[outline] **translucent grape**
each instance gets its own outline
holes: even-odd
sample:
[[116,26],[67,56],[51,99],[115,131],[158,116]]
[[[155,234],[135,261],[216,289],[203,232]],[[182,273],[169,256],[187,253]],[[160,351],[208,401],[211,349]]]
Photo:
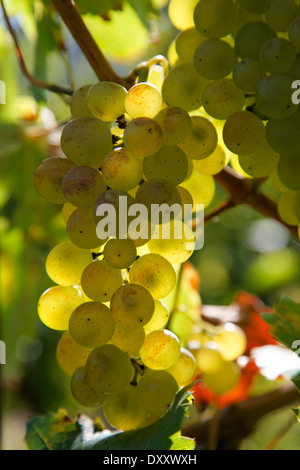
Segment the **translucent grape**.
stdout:
[[185,348],[181,348],[179,357],[177,361],[167,370],[175,379],[178,385],[181,386],[186,385],[189,381],[193,379],[196,369],[196,361],[192,353]]
[[125,107],[126,111],[132,118],[145,117],[152,118],[158,113],[162,106],[162,98],[161,93],[157,87],[149,83],[143,82],[134,85],[129,89],[125,98]]
[[130,267],[135,260],[137,255],[136,247],[133,241],[129,239],[111,239],[105,244],[104,248],[103,253],[105,261],[111,266],[118,269],[122,269]]
[[129,356],[114,345],[110,344],[106,344],[98,348],[93,349],[87,358],[86,367],[87,380],[90,385],[98,395],[100,393],[112,393],[127,386],[131,380],[133,371]]
[[150,156],[146,157],[143,161],[144,174],[147,179],[152,180],[162,179],[170,182],[176,186],[184,180],[188,172],[188,160],[185,152],[178,147],[179,146],[163,145],[157,152]]
[[201,373],[215,373],[223,366],[224,360],[215,342],[209,341],[195,353],[196,363],[199,368]]
[[231,26],[237,22],[238,18],[238,11],[236,6],[232,0],[200,0],[197,5],[194,11],[194,19],[195,25],[201,34],[210,38],[218,38],[223,37],[229,34]]
[[269,26],[276,31],[283,32],[287,32],[291,22],[292,22],[299,12],[296,3],[292,0],[269,0],[267,3],[266,10],[265,14],[266,20]]
[[72,376],[76,371],[80,367],[84,367],[88,356],[92,350],[91,348],[87,348],[83,347],[74,341],[71,336],[68,330],[62,334],[57,344],[56,351],[56,356],[57,362],[61,370],[68,375]]
[[214,337],[213,335],[213,340],[218,346],[221,354],[223,358],[227,361],[234,361],[244,353],[246,349],[247,345],[247,338],[242,328],[235,324],[228,322],[224,324],[216,327]]
[[233,72],[233,80],[234,82],[240,90],[250,93],[255,92],[259,82],[264,78],[265,74],[261,64],[257,60],[250,58],[246,58],[239,61],[235,66]]
[[256,14],[260,14],[265,12],[267,3],[267,0],[238,0],[239,3],[242,8],[249,12]]
[[111,189],[116,189],[124,191],[128,191],[138,185],[142,178],[143,174],[143,168],[141,159],[133,153],[127,149],[119,147],[106,155],[101,168],[104,181]]
[[62,208],[61,212],[62,216],[64,222],[67,223],[68,219],[72,212],[74,212],[77,208],[77,207],[66,201]]
[[293,65],[296,60],[297,55],[294,46],[286,39],[277,37],[268,40],[261,48],[259,58],[262,65],[265,70],[270,73],[278,73],[278,74],[287,72]]
[[264,78],[259,82],[256,94],[256,101],[258,109],[265,115],[270,118],[280,119],[290,116],[296,111],[297,105],[292,102],[292,85],[293,79],[287,75],[273,74]]
[[221,368],[215,372],[203,374],[203,379],[205,384],[217,395],[221,395],[225,393],[234,388],[237,384],[240,377],[240,371],[237,365],[233,362],[224,361]]
[[213,153],[216,148],[218,140],[217,132],[213,124],[207,119],[201,116],[191,116],[192,126],[192,131],[188,136],[179,146],[185,153],[190,159],[197,160],[201,159],[206,158]]
[[113,344],[130,356],[135,358],[139,357],[139,351],[143,344],[145,337],[145,331],[143,327],[131,328],[126,328],[117,323],[113,334],[112,339]]
[[279,161],[277,169],[278,173],[280,179],[287,188],[298,191],[300,188],[300,161],[299,154],[295,149],[294,153],[285,153],[280,155]]
[[95,84],[90,87],[86,98],[88,107],[95,117],[105,122],[112,122],[125,113],[125,107],[124,103],[127,91],[124,87],[116,83],[104,81]]
[[71,242],[77,246],[81,248],[88,249],[93,249],[98,247],[106,241],[106,239],[99,239],[96,232],[96,225],[94,221],[93,214],[91,209],[85,209],[79,208],[72,212],[67,222],[67,230],[68,236]]
[[174,106],[169,106],[164,108],[156,115],[154,119],[160,126],[162,130],[163,136],[163,143],[166,145],[176,145],[184,140],[188,136],[191,131],[192,127],[191,119],[188,113],[185,109]]
[[256,152],[263,143],[265,136],[265,126],[259,117],[248,111],[240,111],[233,114],[227,119],[223,129],[223,137],[226,147],[232,152],[239,155],[243,155]]
[[144,327],[144,331],[147,333],[164,328],[166,325],[169,318],[169,312],[167,307],[163,302],[159,300],[155,300],[155,309],[153,314],[150,320]]
[[125,389],[112,393],[105,401],[103,410],[105,417],[112,427],[126,431],[138,428],[142,423],[146,416],[146,411],[142,403],[136,386],[129,384]]
[[129,273],[129,278],[131,283],[138,284],[149,290],[154,300],[160,299],[167,296],[173,289],[176,283],[176,274],[173,267],[170,262],[160,255],[152,253],[149,253],[142,256],[135,261],[131,267]]
[[112,150],[112,139],[109,127],[103,122],[95,118],[89,117],[81,117],[69,121],[63,128],[61,136],[61,147],[65,155],[78,165],[96,166],[100,167],[106,154]]
[[267,24],[259,21],[254,21],[244,25],[237,33],[235,39],[235,48],[237,55],[243,59],[246,58],[251,58],[255,60],[259,60],[259,56],[260,50],[264,43],[270,39],[276,37],[275,31],[270,28]]
[[288,36],[291,43],[296,49],[299,53],[300,49],[300,16],[299,16],[290,24],[288,32]]
[[116,323],[117,323],[126,328],[136,328],[145,325],[151,318],[154,312],[154,301],[149,291],[143,286],[132,283],[128,283],[118,288],[114,293],[111,299],[110,307],[111,309],[111,313]]
[[[181,198],[181,205],[186,212],[186,216],[187,216],[192,212],[192,208],[191,210],[187,210],[188,206],[191,206],[193,209],[193,200],[192,196],[189,191],[185,188],[181,186],[177,186],[177,189],[180,194]],[[190,160],[188,161],[192,163],[193,165],[192,160]],[[198,162],[200,161],[199,159]]]
[[74,341],[84,347],[93,348],[104,345],[106,343],[110,340],[114,332],[115,324],[109,308],[104,304],[97,302],[88,301],[78,306],[72,313],[69,320],[69,331]]
[[288,224],[293,226],[297,226],[299,223],[299,221],[294,209],[294,204],[296,200],[296,197],[299,193],[299,191],[287,190],[287,191],[283,193],[280,197],[278,201],[278,213],[281,219]]
[[160,370],[167,369],[173,365],[178,359],[180,355],[180,344],[179,340],[175,334],[168,330],[164,329],[165,330],[159,330],[153,331],[146,335],[146,337],[142,347],[140,350],[140,357],[143,363],[148,367],[155,370]]
[[164,100],[168,106],[182,108],[188,112],[199,108],[202,104],[202,94],[205,87],[208,83],[208,81],[199,75],[194,68],[193,64],[185,62],[177,65],[168,73],[164,81],[162,89],[162,95]]
[[195,169],[199,172],[208,175],[215,175],[219,173],[226,165],[227,161],[226,160],[226,155],[221,145],[217,145],[215,151],[208,157],[204,159],[198,160],[194,160],[193,164]]
[[162,130],[159,124],[154,120],[150,118],[145,117],[141,117],[132,120],[127,126],[124,132],[124,144],[127,149],[132,152],[141,157],[145,157],[154,154],[162,146],[163,140],[163,135]]
[[73,310],[84,301],[80,291],[70,286],[54,286],[47,289],[39,298],[37,309],[40,320],[48,327],[52,329],[61,331],[68,330],[68,322]]
[[194,53],[196,49],[203,41],[207,39],[205,36],[201,35],[195,27],[191,27],[180,32],[177,36],[175,41],[175,45],[176,51],[180,59],[186,62],[193,62]]
[[188,190],[192,196],[194,205],[193,206],[193,210],[195,210],[197,205],[203,205],[205,209],[212,201],[215,193],[215,185],[213,177],[209,175],[199,173],[195,168],[190,178],[182,183],[181,184],[184,188]]
[[61,188],[61,184],[64,177],[69,170],[76,165],[69,159],[61,157],[50,157],[43,160],[36,169],[34,175],[34,185],[37,192],[40,196],[48,202],[55,204],[64,204],[66,200]]
[[90,407],[95,407],[99,406],[104,402],[108,395],[103,393],[98,394],[92,389],[87,381],[86,372],[85,366],[80,366],[82,367],[77,368],[73,375],[71,379],[71,384],[70,384],[72,396],[77,402],[83,406]]
[[89,264],[82,273],[81,280],[81,286],[83,291],[87,297],[98,302],[109,302],[116,289],[118,289],[122,284],[122,278],[121,271],[112,267],[104,260],[96,260]]
[[271,119],[267,121],[266,128],[266,138],[269,144],[276,152],[280,153],[291,152],[296,149],[300,147],[300,110],[298,110],[291,116],[286,118],[280,119]]
[[239,162],[243,170],[249,175],[253,177],[258,178],[268,177],[277,166],[279,159],[279,154],[271,148],[265,139],[263,143],[257,151],[251,154],[239,155]]
[[80,280],[82,272],[87,265],[92,261],[92,255],[90,251],[82,249],[76,246],[69,241],[64,241],[55,246],[49,253],[46,259],[45,267],[48,275],[55,283],[65,286],[70,286],[80,284]]
[[73,120],[75,118],[84,117],[86,116],[93,117],[93,115],[87,105],[86,97],[91,84],[90,84],[79,87],[75,90],[71,98],[70,105],[70,109]]
[[165,415],[173,401],[178,388],[178,384],[172,375],[168,372],[164,370],[146,370],[146,372],[139,381],[137,388],[140,398],[146,410],[153,415],[158,418]]
[[237,86],[230,78],[226,78],[210,82],[204,90],[202,97],[204,110],[212,117],[223,120],[228,118],[232,114],[242,109],[245,102],[245,97],[243,91],[237,87]]
[[64,177],[62,181],[62,190],[64,195],[68,202],[77,207],[86,208],[92,207],[96,200],[106,189],[106,185],[100,172],[94,168],[86,166],[77,166],[68,171],[68,172]]
[[199,0],[186,0],[183,2],[180,0],[171,0],[168,7],[168,15],[172,23],[176,28],[180,30],[184,30],[193,26],[194,26],[193,15],[194,9],[198,1]]
[[234,50],[228,42],[218,39],[210,39],[201,43],[196,50],[194,54],[193,64],[196,70],[199,74],[202,77],[209,80],[214,80],[226,77],[228,75],[232,72],[236,63],[236,58]]

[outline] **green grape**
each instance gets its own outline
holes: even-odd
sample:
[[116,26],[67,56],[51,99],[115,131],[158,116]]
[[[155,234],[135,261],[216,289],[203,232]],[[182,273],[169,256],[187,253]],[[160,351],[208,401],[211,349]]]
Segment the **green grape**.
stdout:
[[74,341],[71,336],[68,330],[62,334],[57,344],[56,351],[56,359],[59,366],[62,371],[67,375],[72,376],[76,371],[80,367],[84,367],[88,356],[92,350],[91,348],[87,348],[83,347]]
[[126,388],[111,394],[109,396],[104,403],[104,416],[111,426],[122,431],[128,431],[139,427],[145,419],[146,415],[146,411],[142,403],[136,386],[129,384]]
[[278,173],[278,166],[271,174],[268,179],[273,189],[275,189],[277,193],[278,192],[284,193],[284,192],[288,191],[288,189],[283,183],[280,179]]
[[267,122],[266,127],[266,138],[269,144],[274,150],[280,154],[287,152],[291,152],[296,149],[300,147],[300,110],[297,110],[292,116],[281,119],[271,119]]
[[163,143],[163,135],[162,130],[159,124],[153,119],[145,117],[141,117],[134,119],[129,123],[125,129],[124,134],[124,144],[127,150],[134,153],[140,157],[145,157],[153,154],[160,149]]
[[195,356],[196,362],[199,369],[202,374],[211,373],[216,373],[222,367],[224,363],[224,359],[223,359],[218,347],[215,342],[209,341],[204,344],[200,349],[196,351]]
[[154,312],[154,301],[149,291],[143,286],[132,283],[128,283],[118,288],[114,293],[111,299],[110,307],[111,309],[111,313],[116,323],[126,328],[136,328],[145,325],[151,318]]
[[242,8],[251,13],[257,14],[261,14],[265,12],[267,3],[267,0],[238,0],[238,2]]
[[280,197],[278,201],[278,205],[277,207],[279,216],[283,221],[292,226],[297,226],[299,223],[299,219],[295,212],[295,208],[294,204],[296,200],[296,197],[299,193],[299,191],[287,190]]
[[176,145],[183,141],[187,137],[191,131],[192,127],[191,119],[188,113],[185,109],[174,106],[167,106],[160,111],[155,117],[155,121],[159,124],[162,130],[163,138],[163,143],[166,145]]
[[92,389],[87,381],[85,365],[77,368],[72,377],[70,386],[71,388],[71,392],[73,397],[80,405],[88,407],[98,407],[104,402],[108,395],[103,393],[98,394]]
[[141,400],[147,412],[158,418],[162,416],[167,412],[175,397],[175,395],[178,389],[178,384],[172,375],[168,372],[164,370],[146,370],[146,373],[143,375],[138,383],[137,389]]
[[91,86],[88,91],[86,101],[87,101],[87,105],[93,115],[102,121],[107,122],[112,122],[125,113],[125,107],[124,103],[127,91],[124,87],[116,83],[106,81],[102,81]]
[[80,292],[76,288],[69,286],[54,286],[47,289],[39,298],[37,309],[40,320],[48,327],[55,330],[63,331],[68,329],[68,322],[73,310],[84,301],[83,297]]
[[196,361],[192,353],[185,348],[180,348],[180,355],[178,359],[175,364],[166,370],[175,378],[178,385],[181,386],[186,385],[189,381],[193,379],[196,369]]
[[93,214],[91,209],[86,209],[78,208],[70,215],[66,226],[69,239],[75,245],[81,248],[86,249],[93,249],[97,248],[107,240],[98,238],[96,231],[96,225],[93,218]]
[[175,45],[176,51],[180,59],[186,62],[192,63],[195,50],[201,43],[207,39],[206,37],[199,33],[199,32],[195,27],[191,27],[180,32],[177,36],[175,40]]
[[238,21],[231,28],[231,34],[234,39],[241,28],[247,24],[255,21],[264,22],[264,18],[262,14],[251,13],[250,11],[246,11],[243,7],[238,6]]
[[[117,189],[110,189],[104,193],[99,197],[94,205],[93,212],[94,220],[97,225],[97,234],[100,239],[104,239],[105,237],[122,238],[126,237],[131,222],[134,216],[130,216],[129,213],[135,201],[127,192]],[[104,230],[106,226],[108,230]]]
[[222,146],[218,144],[214,152],[208,157],[204,159],[198,160],[193,161],[194,168],[199,172],[208,175],[215,175],[219,173],[226,165],[227,161],[226,160],[226,155],[224,151]]
[[296,3],[292,0],[268,0],[266,8],[265,17],[268,24],[274,31],[284,32],[288,31],[289,27],[291,23],[295,18],[299,12]]
[[189,179],[180,184],[181,186],[188,190],[192,196],[193,200],[193,211],[195,211],[197,205],[203,204],[204,208],[208,207],[212,201],[215,193],[215,187],[214,178],[210,175],[203,174],[194,169],[192,174]]
[[70,108],[71,114],[73,119],[81,117],[87,117],[85,116],[93,117],[93,116],[89,108],[88,108],[86,99],[88,91],[91,85],[92,84],[88,84],[80,87],[75,90],[71,98],[70,104]]
[[142,256],[135,261],[131,267],[129,273],[129,278],[131,283],[140,285],[149,290],[154,300],[160,299],[167,296],[173,289],[176,283],[176,274],[174,269],[170,262],[160,255],[152,253],[149,253]]
[[84,293],[88,298],[102,303],[110,301],[114,291],[122,285],[122,278],[121,271],[112,267],[104,260],[96,260],[89,264],[84,270],[81,277],[81,286]]
[[133,119],[141,117],[145,117],[152,118],[158,113],[162,106],[162,98],[161,93],[157,87],[149,83],[143,82],[134,85],[129,89],[125,98],[125,107],[126,111],[129,115]]
[[244,92],[251,93],[255,92],[260,80],[266,76],[261,64],[257,60],[250,58],[246,58],[239,61],[236,65],[233,71],[233,80],[237,87]]
[[48,202],[55,204],[64,204],[66,200],[61,188],[62,181],[64,177],[71,168],[75,167],[75,164],[69,159],[61,157],[50,157],[43,160],[36,169],[34,175],[34,185],[37,192],[40,196]]
[[299,52],[293,66],[290,70],[288,74],[295,80],[299,80],[298,79],[300,76],[300,57]]
[[149,250],[153,253],[159,254],[168,260],[172,264],[178,264],[187,261],[193,253],[195,246],[195,235],[187,224],[184,223],[180,220],[175,219],[168,224],[160,225],[157,226],[151,239],[148,243]]
[[237,365],[233,362],[224,361],[222,367],[215,372],[209,373],[203,373],[203,379],[204,383],[217,395],[221,395],[229,391],[234,388],[237,384],[239,380],[240,376],[240,370]]
[[297,55],[294,47],[291,42],[283,38],[277,37],[268,40],[262,47],[260,51],[259,59],[261,64],[266,71],[270,73],[279,73],[284,73],[291,69],[296,60]]
[[193,15],[194,9],[199,0],[185,0],[183,3],[182,0],[171,0],[168,7],[168,15],[171,22],[176,28],[180,30],[184,30],[193,26],[194,26]]
[[46,259],[45,267],[48,275],[52,281],[63,286],[70,286],[80,284],[80,280],[82,272],[87,265],[92,261],[92,255],[90,251],[82,249],[73,244],[67,240],[56,245],[49,253]]
[[278,165],[277,169],[279,177],[283,184],[289,189],[296,190],[296,191],[300,190],[300,161],[299,154],[295,148],[294,153],[282,153],[280,156]]
[[261,119],[254,114],[248,111],[239,111],[230,116],[226,121],[223,130],[223,137],[226,147],[232,152],[239,155],[243,155],[256,152],[260,147],[262,145],[265,138],[265,127]]
[[[190,215],[192,212],[193,204],[194,206],[193,198],[189,191],[185,188],[181,186],[177,186],[177,189],[180,194],[181,198],[181,205],[184,211],[186,216]],[[191,160],[188,161],[193,165],[193,161]],[[197,161],[198,162],[200,162],[200,160]],[[202,161],[204,161],[205,160],[201,160]],[[191,209],[188,208],[191,207]]]
[[179,340],[175,334],[168,330],[164,329],[150,332],[146,336],[142,347],[140,350],[140,357],[143,363],[148,367],[154,370],[161,370],[169,368],[176,363],[180,355],[180,344]]
[[264,43],[270,39],[276,37],[275,31],[271,29],[268,25],[262,22],[258,21],[254,21],[243,25],[237,33],[235,39],[235,49],[238,56],[243,59],[246,58],[251,58],[255,60],[259,60],[259,56],[260,50]]
[[102,393],[112,393],[127,386],[132,378],[133,370],[129,356],[114,345],[112,344],[107,344],[91,350],[86,362],[86,367],[87,381],[97,394]]
[[296,49],[299,53],[300,49],[300,16],[299,16],[293,20],[289,27],[288,34],[289,39],[291,43]]
[[68,202],[65,202],[62,208],[61,213],[62,217],[64,222],[67,223],[68,219],[72,213],[73,212],[77,209],[77,207]]
[[144,326],[144,330],[147,334],[153,331],[161,329],[165,327],[168,321],[169,317],[169,312],[167,307],[163,302],[159,300],[155,300],[155,307],[154,312],[149,322],[145,325]]
[[202,96],[203,106],[206,112],[213,118],[218,119],[225,120],[232,114],[242,109],[245,102],[245,98],[244,94],[231,79],[227,78],[210,82],[205,89]]
[[258,109],[266,116],[269,118],[273,118],[278,119],[290,116],[296,111],[298,106],[292,102],[292,87],[293,79],[287,75],[273,74],[264,78],[259,82],[256,93],[256,101]]
[[103,252],[104,259],[108,264],[114,268],[121,269],[128,268],[132,265],[135,260],[137,256],[137,252],[136,247],[133,241],[129,239],[111,239],[105,244]]
[[70,169],[64,177],[62,181],[62,190],[65,197],[68,202],[77,207],[88,209],[90,207],[92,207],[95,201],[106,189],[106,185],[100,172],[94,168],[86,166],[77,166]]
[[247,338],[242,328],[235,324],[227,322],[222,325],[216,326],[215,332],[213,336],[213,340],[217,345],[222,356],[225,361],[233,361],[242,355],[243,355],[246,350],[247,344]]
[[279,159],[279,154],[271,148],[265,139],[263,143],[260,147],[256,152],[239,156],[239,163],[242,169],[249,175],[255,178],[261,178],[268,177],[277,166]]
[[114,332],[115,324],[109,308],[105,305],[98,302],[88,301],[78,306],[72,313],[69,320],[69,331],[74,341],[84,347],[91,348],[95,348],[103,345],[110,340]]
[[162,95],[166,104],[171,107],[180,107],[188,112],[200,108],[202,104],[202,94],[205,87],[209,82],[198,74],[191,63],[184,62],[177,65],[166,75],[162,89]]
[[110,189],[116,189],[124,191],[128,191],[138,185],[142,178],[143,174],[143,167],[141,159],[131,151],[125,148],[119,147],[106,155],[101,168],[104,181]]
[[194,54],[193,64],[196,70],[199,74],[202,77],[209,80],[214,80],[226,77],[228,75],[232,72],[236,63],[236,58],[234,50],[230,44],[224,40],[216,39],[208,39],[199,45]]
[[191,116],[192,126],[192,131],[188,136],[179,146],[185,153],[190,159],[197,160],[204,159],[213,153],[216,148],[218,140],[217,132],[213,124],[209,120],[204,117],[200,116]]
[[144,342],[145,336],[145,331],[143,327],[131,328],[126,328],[117,323],[112,337],[112,343],[127,354],[132,357],[139,358],[139,351],[142,346]]
[[200,0],[197,5],[194,11],[194,19],[195,25],[199,32],[205,36],[211,38],[219,38],[228,35],[232,26],[238,21],[238,11],[235,3],[231,0]]
[[69,121],[63,128],[61,136],[61,147],[64,154],[78,165],[96,166],[100,167],[106,154],[112,150],[112,139],[110,130],[107,124],[95,118],[89,117],[81,117]]
[[168,181],[176,186],[184,180],[188,172],[188,160],[185,152],[178,147],[179,146],[163,145],[157,152],[150,156],[144,158],[143,163],[144,175],[149,180],[154,180],[161,179]]

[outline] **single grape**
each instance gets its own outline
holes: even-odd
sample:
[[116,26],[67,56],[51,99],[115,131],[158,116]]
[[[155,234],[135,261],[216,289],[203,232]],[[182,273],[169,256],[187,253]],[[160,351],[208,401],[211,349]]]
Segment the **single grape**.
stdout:
[[298,191],[300,188],[300,161],[299,154],[295,148],[294,153],[284,153],[280,155],[277,171],[280,179],[285,186],[289,189]]
[[256,101],[258,109],[266,116],[269,118],[273,118],[278,119],[288,117],[292,115],[296,111],[298,106],[292,102],[292,87],[293,79],[287,75],[277,74],[271,74],[260,81],[257,88],[256,95]]
[[122,278],[121,271],[112,267],[104,260],[96,260],[89,264],[84,270],[81,277],[81,286],[83,291],[87,297],[98,302],[106,302],[110,301],[113,294],[122,284]]
[[146,410],[157,418],[157,419],[162,416],[167,412],[175,397],[175,395],[178,389],[178,384],[172,375],[168,372],[164,370],[154,370],[148,369],[138,383],[137,388],[140,398]]
[[88,108],[95,117],[105,122],[112,122],[125,113],[125,107],[124,103],[127,91],[124,87],[116,83],[104,81],[102,81],[91,86],[88,91],[86,100]]
[[62,371],[67,375],[72,376],[76,371],[80,367],[84,367],[88,356],[92,350],[91,348],[87,348],[83,347],[74,341],[71,336],[68,330],[62,334],[57,344],[56,351],[56,358],[59,366]]
[[[244,92],[251,93],[255,92],[260,80],[264,79],[265,73],[260,62],[254,59],[250,58],[246,58],[239,61],[235,66],[233,73],[233,80],[237,87]],[[273,39],[269,40],[272,41]]]
[[270,146],[279,154],[283,153],[290,152],[300,147],[300,110],[297,110],[293,115],[285,118],[279,119],[271,119],[267,121],[266,128],[266,138]]
[[94,117],[87,105],[86,97],[91,84],[90,84],[79,87],[75,90],[71,98],[70,104],[70,108],[71,114],[73,119],[86,116],[90,117]]
[[235,324],[227,322],[222,325],[217,326],[213,337],[213,341],[217,344],[221,354],[225,361],[234,361],[239,357],[244,354],[247,346],[247,338],[242,328]]
[[162,106],[162,98],[161,93],[157,87],[149,83],[143,82],[134,85],[129,89],[125,98],[125,108],[127,113],[133,118],[145,117],[152,118],[158,113]]
[[146,416],[146,411],[142,403],[136,386],[129,384],[126,388],[111,394],[109,396],[105,401],[103,410],[105,417],[111,426],[122,431],[127,431],[138,428],[142,423]]
[[68,202],[65,202],[62,208],[61,213],[63,220],[65,223],[66,224],[68,220],[68,219],[72,213],[73,212],[77,209],[77,207]]
[[134,153],[140,157],[145,157],[153,154],[161,148],[163,141],[163,135],[162,130],[159,124],[153,119],[146,117],[140,117],[132,120],[126,127],[124,133],[124,144],[127,150]]
[[184,140],[188,136],[191,131],[192,127],[191,119],[188,113],[185,109],[179,107],[173,106],[167,106],[160,111],[155,117],[155,121],[159,124],[162,130],[163,138],[163,143],[166,145],[176,145]]
[[191,116],[192,126],[192,131],[188,136],[179,146],[185,153],[190,159],[197,160],[204,159],[213,153],[216,148],[218,140],[217,132],[213,124],[209,120],[204,117],[200,116]]
[[201,43],[207,39],[206,37],[199,33],[199,31],[195,27],[191,27],[180,32],[177,36],[175,40],[175,47],[179,58],[183,61],[192,63],[195,50]]
[[236,35],[235,40],[235,49],[238,56],[243,59],[246,58],[251,58],[255,60],[259,60],[259,56],[260,50],[264,43],[270,39],[276,37],[275,31],[269,27],[266,23],[259,21],[253,21],[246,24],[240,28]]
[[265,136],[265,126],[259,117],[248,111],[239,111],[230,116],[226,121],[223,130],[223,137],[226,147],[232,152],[239,155],[243,155],[256,152],[263,143]]
[[75,400],[81,405],[87,407],[98,407],[104,402],[108,395],[103,393],[98,394],[92,389],[87,381],[85,365],[77,368],[72,377],[70,386],[72,395]]
[[260,51],[259,59],[261,64],[266,71],[270,73],[284,74],[291,69],[296,60],[297,56],[296,51],[294,47],[291,42],[284,38],[276,37],[268,40],[262,47]]
[[232,79],[226,78],[210,82],[204,90],[202,97],[203,105],[206,112],[213,118],[217,119],[226,120],[232,113],[242,110],[245,100],[244,92],[234,83]]
[[132,328],[128,328],[124,327],[117,323],[116,324],[115,329],[111,339],[113,344],[130,356],[135,358],[139,358],[139,352],[144,342],[145,336],[145,331],[143,327]]
[[215,372],[207,373],[203,374],[203,381],[215,394],[219,396],[229,391],[234,388],[237,384],[239,380],[240,376],[240,370],[237,365],[233,362],[224,361],[220,369]]
[[300,50],[300,16],[299,16],[293,20],[289,27],[288,34],[289,39],[292,45],[296,48],[296,49],[298,53]]
[[34,175],[34,185],[37,192],[40,196],[48,202],[55,204],[63,204],[67,201],[61,189],[62,180],[69,170],[75,167],[75,163],[66,158],[60,157],[48,157],[42,161],[36,169]]
[[163,145],[157,152],[150,156],[144,158],[143,163],[144,175],[149,180],[153,180],[162,179],[171,183],[176,186],[182,182],[186,178],[188,171],[188,160],[185,152],[178,147],[179,146]]
[[277,207],[280,218],[289,225],[296,226],[300,223],[296,213],[294,204],[298,199],[299,191],[287,190],[281,195],[278,201],[278,205]]
[[265,139],[263,143],[257,151],[251,154],[239,155],[239,162],[241,167],[247,174],[255,178],[261,178],[268,177],[276,168],[278,164],[279,158],[279,154],[271,148]]
[[172,24],[179,30],[184,30],[193,26],[194,26],[193,15],[194,9],[199,0],[185,0],[183,3],[182,0],[171,0],[168,7],[168,15]]
[[147,334],[153,331],[161,329],[165,327],[169,318],[169,312],[167,307],[163,302],[159,300],[155,300],[155,307],[154,312],[149,322],[145,325],[144,326],[144,330]]
[[121,269],[128,268],[132,265],[135,260],[137,256],[137,252],[136,247],[133,241],[129,239],[111,239],[105,244],[103,252],[104,259],[108,264],[114,268]]
[[176,363],[180,355],[180,344],[179,340],[175,334],[168,330],[164,329],[165,330],[158,330],[148,333],[145,338],[142,348],[140,350],[140,357],[143,363],[148,367],[155,370],[167,369]]
[[196,361],[192,353],[185,348],[180,348],[180,355],[177,361],[169,368],[167,370],[175,379],[178,385],[181,386],[186,385],[189,381],[193,379],[196,371]]
[[291,23],[296,17],[299,12],[296,4],[294,0],[268,0],[266,8],[265,17],[267,22],[270,27],[276,31],[283,32],[287,32]]
[[236,61],[235,51],[228,42],[218,39],[210,39],[201,43],[196,50],[194,54],[193,64],[196,70],[199,74],[202,77],[209,80],[214,80],[226,77],[228,75],[233,71]]
[[67,223],[67,230],[68,236],[71,242],[75,245],[81,248],[86,249],[94,249],[99,247],[106,241],[107,237],[102,239],[99,238],[96,231],[96,225],[94,221],[92,209],[88,209],[78,208],[69,216]]
[[62,181],[62,190],[66,200],[75,206],[87,209],[92,206],[96,200],[106,189],[106,185],[100,172],[94,168],[86,166],[76,166],[67,172]]
[[215,185],[214,178],[210,175],[200,173],[195,169],[194,169],[190,178],[183,182],[181,186],[188,190],[192,196],[193,200],[193,211],[195,211],[198,205],[203,205],[204,209],[209,206],[213,199],[215,192]]
[[143,167],[141,159],[131,151],[122,147],[118,147],[106,155],[102,165],[102,174],[105,182],[109,188],[118,190],[127,191],[138,185],[142,178],[143,174]]
[[205,36],[211,38],[219,38],[228,35],[232,26],[238,21],[238,11],[235,3],[231,0],[200,0],[197,5],[194,11],[194,19],[195,25],[199,32]]
[[225,167],[227,162],[226,155],[222,146],[218,144],[214,152],[208,157],[204,159],[198,160],[193,161],[194,168],[199,172],[208,175],[215,175],[219,173]]
[[212,342],[213,341],[208,341],[201,347],[195,353],[195,357],[197,365],[201,373],[216,373],[223,366],[224,360],[216,343]]
[[63,331],[68,329],[68,322],[73,310],[84,301],[83,297],[80,292],[76,288],[69,286],[54,286],[47,289],[39,298],[37,309],[40,320],[48,327],[55,330]]

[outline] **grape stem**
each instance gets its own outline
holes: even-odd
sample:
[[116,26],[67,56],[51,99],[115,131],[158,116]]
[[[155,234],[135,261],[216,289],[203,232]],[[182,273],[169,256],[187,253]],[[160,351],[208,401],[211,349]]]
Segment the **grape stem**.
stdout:
[[51,84],[43,81],[33,76],[29,71],[26,65],[16,34],[12,26],[4,4],[3,0],[0,0],[1,5],[3,13],[4,20],[6,24],[8,30],[13,40],[17,57],[21,70],[24,75],[32,85],[37,87],[51,91],[55,93],[69,95],[70,97],[73,93],[73,89],[65,88],[55,84]]

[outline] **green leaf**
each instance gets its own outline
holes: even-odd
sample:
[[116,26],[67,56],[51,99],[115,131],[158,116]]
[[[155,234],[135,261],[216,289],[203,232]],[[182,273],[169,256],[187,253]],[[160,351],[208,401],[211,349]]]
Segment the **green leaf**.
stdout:
[[294,408],[296,409],[292,409],[296,416],[299,422],[300,422],[300,408]]

